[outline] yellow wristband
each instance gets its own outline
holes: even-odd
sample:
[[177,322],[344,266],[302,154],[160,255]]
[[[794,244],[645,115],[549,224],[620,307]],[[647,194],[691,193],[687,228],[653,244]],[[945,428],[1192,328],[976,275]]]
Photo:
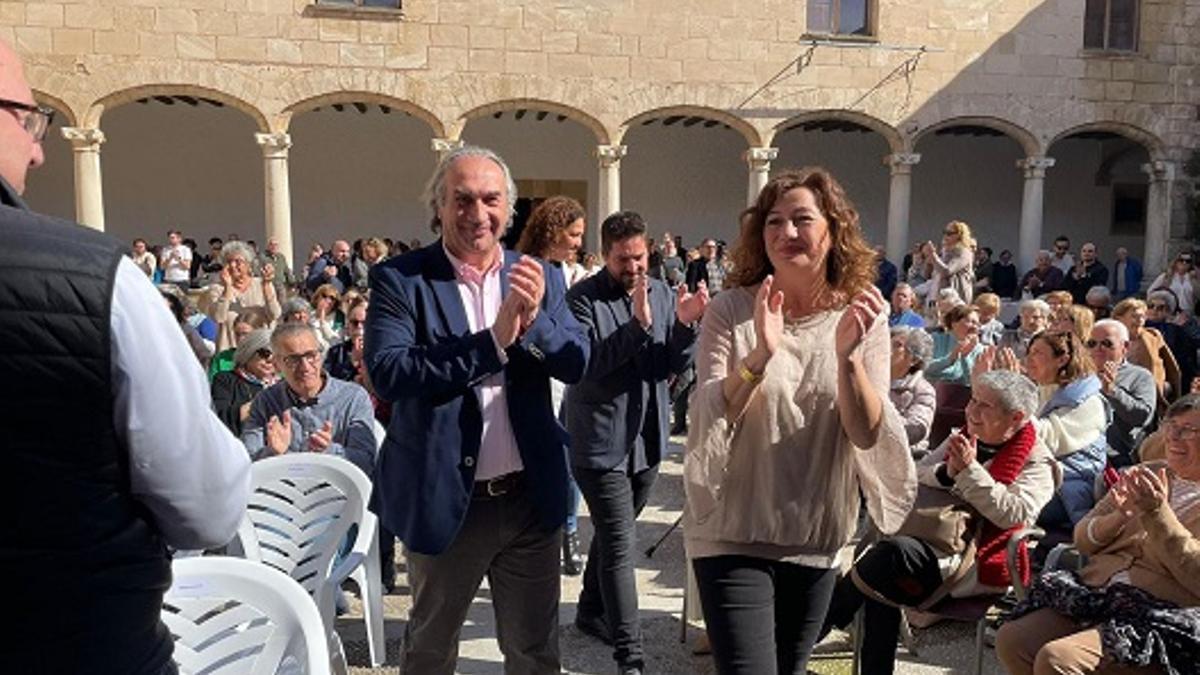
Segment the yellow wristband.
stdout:
[[750,369],[745,366],[744,362],[740,362],[738,368],[738,373],[745,382],[749,384],[756,384],[762,379],[763,375],[753,373]]

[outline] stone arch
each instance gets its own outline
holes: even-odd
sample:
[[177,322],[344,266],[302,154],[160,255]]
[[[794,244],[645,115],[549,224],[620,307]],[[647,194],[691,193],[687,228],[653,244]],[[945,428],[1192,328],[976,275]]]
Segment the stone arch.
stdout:
[[543,99],[528,98],[501,100],[474,108],[462,114],[455,125],[454,137],[459,138],[466,123],[473,119],[485,116],[493,113],[527,108],[547,111],[564,116],[583,125],[594,134],[598,145],[608,145],[612,136],[607,127],[594,116],[577,108]]
[[287,106],[284,110],[289,122],[295,115],[310,111],[315,108],[340,103],[370,103],[402,111],[426,123],[430,128],[434,138],[444,138],[446,133],[445,125],[435,114],[413,102],[378,92],[362,91],[335,91],[310,97]]
[[904,141],[899,131],[887,123],[873,116],[859,111],[839,109],[825,109],[810,111],[791,117],[777,124],[771,131],[771,137],[766,142],[773,142],[775,137],[786,128],[796,124],[816,121],[833,120],[853,123],[870,130],[882,136],[892,153],[901,153],[905,151]]
[[914,149],[921,139],[939,130],[953,127],[966,126],[978,126],[998,131],[1018,143],[1027,157],[1039,156],[1043,154],[1045,149],[1034,134],[1018,124],[999,118],[987,116],[965,116],[950,118],[928,126],[918,131],[914,136],[911,143]]
[[1137,126],[1123,122],[1113,121],[1095,121],[1078,125],[1062,131],[1054,136],[1046,146],[1047,151],[1057,142],[1080,133],[1091,132],[1107,132],[1116,134],[1141,145],[1148,153],[1152,161],[1162,160],[1166,159],[1164,144],[1158,136]]
[[271,131],[267,118],[257,107],[234,95],[215,89],[203,86],[188,84],[153,84],[136,86],[111,93],[99,99],[91,105],[83,121],[84,125],[90,128],[98,128],[103,114],[108,110],[143,98],[155,96],[190,96],[209,99],[217,101],[242,112],[252,119],[260,132],[267,133]]
[[678,105],[653,109],[640,113],[629,119],[622,125],[616,142],[620,142],[629,128],[650,119],[665,117],[698,117],[722,123],[728,126],[741,135],[746,141],[749,147],[762,147],[764,143],[763,137],[757,128],[744,119],[727,111],[705,106],[687,105]]
[[39,104],[48,106],[53,108],[64,117],[63,126],[68,126],[73,127],[78,125],[78,118],[76,113],[69,104],[60,98],[37,89],[33,89],[33,97]]

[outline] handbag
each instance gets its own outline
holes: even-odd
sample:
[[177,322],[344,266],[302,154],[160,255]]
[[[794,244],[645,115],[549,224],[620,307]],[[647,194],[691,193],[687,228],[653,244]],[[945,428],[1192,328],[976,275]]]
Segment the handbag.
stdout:
[[976,514],[972,508],[962,500],[948,491],[922,485],[918,485],[918,491],[911,512],[895,534],[923,540],[945,556],[964,553],[972,538],[972,522]]

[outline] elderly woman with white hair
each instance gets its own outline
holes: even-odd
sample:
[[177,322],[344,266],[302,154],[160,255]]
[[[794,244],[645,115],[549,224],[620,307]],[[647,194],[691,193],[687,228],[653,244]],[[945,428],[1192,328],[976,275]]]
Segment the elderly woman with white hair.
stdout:
[[[922,494],[955,498],[980,515],[974,554],[964,541],[951,542],[920,537],[911,516],[895,535],[883,537],[858,557],[849,575],[840,580],[826,619],[826,627],[847,625],[859,607],[864,607],[864,633],[862,637],[862,672],[883,675],[893,673],[901,607],[917,607],[943,596],[961,597],[1003,593],[1013,582],[1006,564],[1007,542],[1018,529],[1033,523],[1054,492],[1057,479],[1054,457],[1039,439],[1033,423],[1038,407],[1037,385],[1013,371],[990,371],[977,376],[966,411],[966,430],[952,435],[916,465]],[[1024,544],[1018,546],[1017,571],[1024,583],[1030,580],[1030,560]]]
[[1048,328],[1051,315],[1051,308],[1045,301],[1033,298],[1024,300],[1019,304],[1018,325],[1015,331],[1006,333],[998,346],[1010,349],[1018,359],[1022,359],[1026,354],[1030,343],[1034,336]]
[[238,317],[253,314],[260,314],[259,325],[271,327],[282,313],[273,283],[275,271],[271,264],[263,264],[261,278],[252,275],[252,265],[256,255],[249,246],[239,241],[229,241],[221,248],[220,257],[223,265],[220,275],[222,282],[210,285],[204,298],[201,309],[218,324],[217,352],[236,346],[234,325]]
[[937,403],[935,387],[925,379],[923,372],[925,364],[931,360],[933,352],[933,340],[923,329],[901,326],[891,328],[891,384],[889,393],[890,399],[903,420],[910,448],[915,457],[924,456],[928,446],[928,439]]

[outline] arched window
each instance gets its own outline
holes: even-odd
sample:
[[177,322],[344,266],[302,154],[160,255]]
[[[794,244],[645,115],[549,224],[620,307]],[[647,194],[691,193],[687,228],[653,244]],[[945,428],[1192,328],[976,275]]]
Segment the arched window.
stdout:
[[875,35],[875,0],[807,0],[807,32],[811,34],[848,35],[869,37]]
[[1139,17],[1139,0],[1086,0],[1084,23],[1084,48],[1091,49],[1121,51],[1136,51],[1138,47]]

